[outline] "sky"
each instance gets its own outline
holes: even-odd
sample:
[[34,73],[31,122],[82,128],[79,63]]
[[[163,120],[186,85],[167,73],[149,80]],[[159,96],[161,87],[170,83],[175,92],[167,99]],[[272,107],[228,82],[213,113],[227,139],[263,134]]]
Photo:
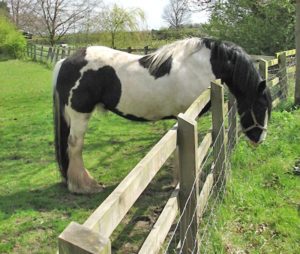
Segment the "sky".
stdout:
[[[162,15],[164,7],[168,4],[169,0],[104,0],[105,5],[106,4],[113,4],[115,3],[120,6],[125,8],[129,8],[138,7],[142,9],[145,12],[148,29],[158,29],[162,27],[167,27],[167,25],[164,20],[163,22]],[[197,13],[193,14],[191,19],[192,23],[203,23],[208,20],[208,15],[205,13]]]

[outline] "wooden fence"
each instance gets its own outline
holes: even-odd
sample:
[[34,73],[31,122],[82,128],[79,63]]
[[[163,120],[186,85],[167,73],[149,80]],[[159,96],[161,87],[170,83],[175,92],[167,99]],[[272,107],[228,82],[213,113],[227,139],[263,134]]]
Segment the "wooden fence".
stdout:
[[[28,44],[27,47],[26,51],[26,55],[34,61],[42,62],[50,64],[54,64],[58,61],[70,55],[75,52],[78,48],[70,47],[59,47],[61,46],[52,47],[40,45]],[[118,50],[130,53],[137,53],[146,55],[147,54],[156,50],[156,49],[145,46],[144,48],[140,49],[136,49],[129,47],[125,49],[118,49]]]
[[[206,209],[209,200],[212,196],[212,190],[221,192],[225,185],[227,176],[230,155],[238,139],[237,114],[236,102],[232,95],[228,96],[228,102],[224,102],[224,89],[219,80],[211,82],[211,88],[202,93],[189,108],[186,112],[178,115],[178,123],[165,134],[162,138],[91,215],[82,225],[72,221],[59,237],[58,246],[60,254],[85,254],[90,253],[104,254],[111,253],[111,247],[110,236],[135,202],[155,176],[166,161],[174,154],[174,161],[179,173],[179,182],[172,193],[159,217],[139,251],[139,254],[146,254],[163,252],[168,253],[172,249],[176,249],[181,253],[199,253],[203,241],[199,240],[199,221]],[[281,98],[286,98],[288,89],[287,74],[295,72],[295,67],[291,63],[296,51],[287,51],[278,54],[275,59],[259,61],[259,69],[262,76],[268,80],[268,85],[273,89],[277,87],[283,92],[272,102],[275,107]],[[199,142],[196,119],[201,111],[211,99],[212,129]],[[199,181],[205,167],[209,168],[206,172],[204,181]],[[174,243],[173,238],[175,234],[179,235],[179,243]],[[170,233],[171,227],[175,224],[175,228]],[[212,160],[208,159],[211,154]]]

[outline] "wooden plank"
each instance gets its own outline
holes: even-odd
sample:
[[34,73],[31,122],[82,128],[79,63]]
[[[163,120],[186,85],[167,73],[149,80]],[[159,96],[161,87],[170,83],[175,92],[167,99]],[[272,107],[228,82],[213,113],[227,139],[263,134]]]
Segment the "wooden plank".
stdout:
[[273,79],[267,82],[269,83],[267,84],[270,88],[275,86],[275,85],[279,84],[280,80],[279,82],[279,77],[277,77]]
[[296,49],[291,49],[293,50],[283,51],[279,52],[275,54],[277,58],[280,54],[285,54],[288,58],[288,56],[292,56],[296,55]]
[[[197,122],[188,118],[185,114],[179,114],[178,119],[178,139],[179,155],[180,169],[179,174],[180,178],[179,204],[181,217],[180,226],[180,235],[181,249],[182,253],[190,253],[190,249],[194,249],[195,244],[198,245],[197,238],[198,217],[197,216],[197,206],[199,194],[199,182],[197,173],[198,169],[197,167],[198,163],[197,153],[198,145]],[[197,254],[198,250],[196,245],[195,251]]]
[[175,219],[179,209],[178,201],[179,185],[179,183],[171,195],[158,219],[157,220],[150,233],[143,244],[139,252],[139,254],[150,254],[159,253],[159,252],[164,241]]
[[277,107],[277,106],[280,102],[280,98],[275,98],[277,99],[273,100],[272,105],[273,108]]
[[282,98],[285,99],[288,97],[288,85],[287,68],[287,56],[283,53],[278,56],[279,64],[279,77],[281,90],[282,94]]
[[203,161],[208,152],[210,147],[212,143],[212,137],[211,133],[207,133],[205,137],[203,139],[199,147],[198,146],[197,155],[198,159],[197,161],[199,165],[197,165],[198,172],[197,173],[197,174],[201,174],[200,170],[201,164]]
[[230,110],[228,117],[228,137],[227,146],[229,146],[229,151],[231,154],[231,152],[237,143],[238,139],[238,135],[237,112],[237,106],[235,98],[232,93],[229,93],[228,107]]
[[210,100],[210,89],[208,89],[201,93],[201,94],[193,103],[186,111],[187,112],[183,113],[191,119],[195,119]]
[[205,211],[205,208],[207,204],[209,197],[209,195],[212,189],[214,181],[214,178],[213,173],[210,173],[207,177],[200,194],[198,201],[198,207],[199,207],[197,216],[198,216],[199,220],[200,219]]
[[267,61],[268,62],[268,66],[271,67],[277,65],[278,65],[278,58],[274,58],[274,59]]
[[[213,154],[215,166],[215,172],[214,176],[218,179],[223,179],[225,176],[224,162],[226,161],[226,145],[225,140],[224,109],[223,104],[224,106],[224,89],[222,85],[220,80],[215,81],[211,83],[211,92],[212,114],[212,127],[213,125],[212,134],[214,146],[213,149]],[[220,187],[219,184],[218,182],[218,187]]]
[[71,222],[68,226],[59,237],[58,244],[59,254],[111,254],[111,245],[109,239],[103,237],[97,233],[92,231],[85,227],[81,225],[74,222]]
[[165,162],[174,151],[175,151],[177,143],[177,127],[175,126],[165,134],[165,135],[151,150],[136,166],[125,178],[108,197],[93,213],[86,221],[83,225],[92,230],[98,232],[105,237],[109,238],[111,234],[137,199],[148,185]]
[[265,59],[260,59],[259,62],[259,72],[262,78],[262,79],[267,80],[268,78],[268,71],[269,61],[263,60]]
[[287,72],[288,74],[293,73],[297,72],[296,71],[296,66],[292,66],[287,68]]

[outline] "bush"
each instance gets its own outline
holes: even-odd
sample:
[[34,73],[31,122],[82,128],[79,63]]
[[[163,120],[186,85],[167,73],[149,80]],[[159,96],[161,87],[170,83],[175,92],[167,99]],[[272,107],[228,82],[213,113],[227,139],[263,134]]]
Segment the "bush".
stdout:
[[0,55],[7,57],[7,56],[15,58],[19,58],[23,57],[26,45],[26,41],[22,34],[18,31],[14,25],[5,17],[4,16],[0,16]]

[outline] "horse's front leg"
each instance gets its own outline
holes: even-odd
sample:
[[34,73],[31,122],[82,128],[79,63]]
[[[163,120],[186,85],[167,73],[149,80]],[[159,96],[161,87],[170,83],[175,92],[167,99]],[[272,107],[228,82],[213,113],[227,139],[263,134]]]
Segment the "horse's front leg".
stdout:
[[76,193],[94,193],[102,191],[103,187],[98,184],[91,176],[87,170],[85,169],[82,154],[83,147],[84,141],[84,136],[87,129],[89,119],[91,114],[80,113],[68,108],[67,113],[69,117],[70,123],[70,133],[68,139],[68,147],[69,165],[67,173],[67,178],[68,188],[71,192]]

